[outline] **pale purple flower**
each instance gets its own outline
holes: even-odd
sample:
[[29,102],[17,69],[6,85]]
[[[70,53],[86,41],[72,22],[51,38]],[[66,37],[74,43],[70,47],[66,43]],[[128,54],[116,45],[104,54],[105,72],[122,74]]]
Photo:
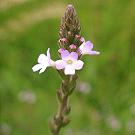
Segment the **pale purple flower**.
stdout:
[[40,54],[38,58],[38,64],[36,64],[36,65],[32,67],[33,72],[35,72],[39,70],[40,70],[39,73],[43,73],[46,69],[48,67],[54,66],[54,64],[55,64],[53,60],[51,60],[50,55],[50,48],[48,48],[47,53],[47,55],[43,54]]
[[79,49],[81,50],[81,54],[83,55],[87,54],[92,55],[96,55],[100,54],[100,52],[91,50],[93,49],[93,44],[89,41],[85,42],[85,39],[84,42],[80,45]]
[[79,70],[82,69],[84,62],[80,60],[78,60],[78,54],[76,52],[72,52],[70,53],[66,50],[61,53],[61,57],[62,59],[61,60],[57,60],[55,63],[56,67],[58,70],[63,69],[64,69],[65,76],[66,75],[74,75],[75,74],[75,70]]

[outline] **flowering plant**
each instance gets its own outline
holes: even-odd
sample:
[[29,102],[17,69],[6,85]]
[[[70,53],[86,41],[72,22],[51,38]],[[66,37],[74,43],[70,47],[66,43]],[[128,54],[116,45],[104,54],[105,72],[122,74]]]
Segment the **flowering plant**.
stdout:
[[63,17],[62,18],[59,35],[60,39],[59,40],[59,47],[58,53],[60,57],[60,59],[55,61],[51,59],[50,50],[50,48],[48,48],[47,53],[47,55],[43,54],[40,54],[38,58],[38,64],[34,65],[32,69],[35,73],[35,71],[39,71],[39,73],[43,73],[46,69],[48,67],[52,67],[57,70],[60,75],[62,79],[62,82],[61,87],[59,91],[57,91],[57,95],[60,105],[59,109],[57,113],[49,124],[50,129],[53,135],[58,135],[62,127],[66,126],[70,121],[67,115],[70,111],[70,107],[68,103],[69,97],[72,93],[76,86],[77,75],[76,70],[80,70],[84,67],[84,62],[81,60],[82,56],[87,54],[90,55],[97,55],[100,53],[97,51],[93,51],[93,46],[92,42],[88,41],[85,41],[84,37],[81,37],[79,33],[80,33],[81,27],[80,29],[80,24],[78,19],[74,8],[72,5],[68,5],[68,6]]

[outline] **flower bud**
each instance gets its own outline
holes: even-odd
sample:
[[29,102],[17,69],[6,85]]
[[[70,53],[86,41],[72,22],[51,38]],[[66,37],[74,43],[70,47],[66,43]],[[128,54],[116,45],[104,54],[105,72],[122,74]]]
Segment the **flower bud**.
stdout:
[[76,51],[77,48],[76,45],[72,44],[69,46],[70,51]]
[[84,38],[79,35],[75,35],[75,38],[74,43],[78,46],[82,44],[84,40]]
[[72,44],[74,39],[74,36],[72,32],[70,31],[68,31],[67,34],[67,38],[69,42],[68,41],[69,44],[68,45]]
[[71,36],[72,35],[71,31],[68,31],[68,36]]
[[62,47],[66,46],[66,45],[68,42],[69,41],[65,38],[61,38],[63,39],[59,39],[59,41],[58,41],[61,46]]
[[81,39],[81,36],[79,35],[75,35],[76,40],[77,39]]

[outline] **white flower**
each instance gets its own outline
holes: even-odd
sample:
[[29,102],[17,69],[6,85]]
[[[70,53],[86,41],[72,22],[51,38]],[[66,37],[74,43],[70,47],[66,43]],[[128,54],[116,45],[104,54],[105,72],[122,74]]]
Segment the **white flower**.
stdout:
[[57,60],[55,63],[57,69],[59,70],[60,69],[64,69],[65,76],[66,75],[74,75],[75,74],[75,70],[79,70],[82,69],[84,62],[80,60],[78,60],[78,54],[76,52],[72,52],[70,53],[66,50],[61,53],[62,60]]
[[53,60],[51,60],[50,55],[50,48],[48,48],[47,53],[47,55],[43,54],[40,54],[38,58],[38,64],[36,64],[36,65],[32,67],[33,72],[35,72],[39,70],[41,71],[38,73],[43,73],[46,69],[47,67],[56,66],[53,64],[55,64]]
[[80,49],[82,55],[88,54],[91,55],[96,55],[100,54],[100,52],[91,50],[93,49],[93,44],[89,41],[85,42],[85,39],[84,42],[80,45],[79,49]]

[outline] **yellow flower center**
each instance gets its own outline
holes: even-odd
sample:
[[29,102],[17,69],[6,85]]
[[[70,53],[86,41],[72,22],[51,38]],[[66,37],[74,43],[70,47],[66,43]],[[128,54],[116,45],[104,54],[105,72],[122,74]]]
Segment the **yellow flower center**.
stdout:
[[67,63],[68,64],[72,64],[74,62],[72,60],[68,60]]

